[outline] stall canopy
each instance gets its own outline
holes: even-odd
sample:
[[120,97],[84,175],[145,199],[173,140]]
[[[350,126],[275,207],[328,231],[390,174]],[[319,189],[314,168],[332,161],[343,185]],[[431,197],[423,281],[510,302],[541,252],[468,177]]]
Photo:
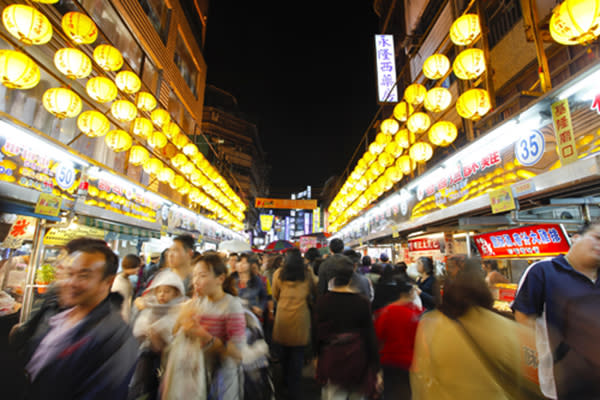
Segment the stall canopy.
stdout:
[[78,221],[85,225],[96,228],[101,229],[108,232],[113,232],[118,234],[127,235],[132,237],[145,238],[154,238],[159,239],[161,235],[159,231],[154,231],[126,225],[117,224],[90,217],[83,217]]
[[38,214],[33,210],[35,210],[34,206],[27,205],[15,203],[7,201],[0,201],[0,212],[34,217],[51,221],[60,221],[61,219],[60,217],[56,217],[45,215]]
[[239,240],[237,240],[233,239],[235,240],[230,240],[221,242],[219,245],[219,250],[221,250],[231,252],[247,252],[251,251],[251,246],[246,242]]

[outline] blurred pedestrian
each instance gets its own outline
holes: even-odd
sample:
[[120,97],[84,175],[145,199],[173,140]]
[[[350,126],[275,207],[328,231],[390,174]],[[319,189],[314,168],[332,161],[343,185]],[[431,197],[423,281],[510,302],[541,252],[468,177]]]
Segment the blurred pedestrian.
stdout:
[[321,256],[321,252],[315,247],[311,247],[305,252],[304,257],[306,264],[312,269],[315,276],[318,276],[318,271],[321,264],[323,260]]
[[267,306],[268,298],[267,288],[260,277],[257,273],[258,269],[258,260],[257,256],[251,253],[243,253],[240,257],[237,266],[238,275],[234,278],[237,286],[237,291],[242,303],[262,321]]
[[364,275],[365,275],[369,272],[370,272],[372,262],[370,256],[366,255],[368,256],[364,256],[361,261],[361,265],[359,269],[359,272]]
[[495,284],[500,284],[511,283],[503,274],[499,272],[497,260],[484,260],[482,266],[485,273],[485,280],[487,284],[491,286]]
[[169,268],[181,278],[184,284],[185,292],[186,296],[191,297],[193,289],[192,284],[192,261],[194,254],[195,239],[190,235],[179,235],[174,238],[171,246],[167,254]]
[[372,310],[374,314],[380,309],[397,300],[399,293],[395,270],[390,264],[384,270],[382,275],[378,282],[374,287],[374,298],[372,304]]
[[239,261],[239,256],[237,253],[233,252],[234,253],[230,253],[227,259],[227,265],[229,274],[232,274],[237,273],[237,265]]
[[121,314],[125,322],[129,324],[130,318],[134,288],[128,276],[134,275],[137,273],[140,267],[141,261],[140,257],[135,254],[128,254],[121,260],[121,271],[116,277],[111,288],[111,292],[119,293],[123,298],[121,309]]
[[450,256],[447,260],[445,269],[446,271],[446,277],[451,279],[456,277],[460,271],[464,269],[466,261],[466,255],[460,254]]
[[572,245],[568,253],[532,264],[524,274],[512,306],[517,321],[536,328],[536,343],[539,361],[538,374],[543,393],[549,398],[568,399],[600,399],[600,355],[598,351],[597,339],[600,335],[600,286],[599,272],[600,262],[600,220],[583,225],[572,238]]
[[[332,278],[330,268],[331,263],[326,260],[331,257],[328,257],[320,264],[318,274],[318,294],[320,295],[326,293],[328,290],[328,283]],[[335,238],[330,241],[329,246],[329,252],[331,255],[340,254],[344,251],[344,243],[341,239]]]
[[435,308],[435,296],[434,291],[436,288],[436,279],[434,273],[434,267],[433,260],[429,257],[419,257],[417,261],[417,269],[419,273],[419,277],[417,279],[418,290],[417,291],[421,299],[423,305],[427,310],[431,310]]
[[277,303],[277,310],[273,332],[273,341],[278,344],[279,359],[281,363],[286,387],[289,399],[301,399],[303,392],[301,386],[302,370],[304,363],[304,357],[305,347],[309,344],[311,331],[311,320],[310,305],[316,297],[316,279],[310,267],[305,267],[300,251],[296,249],[291,249],[286,252],[283,267],[276,271],[273,280],[273,296]]
[[355,289],[356,292],[361,294],[365,296],[370,302],[374,300],[374,290],[372,285],[368,278],[361,274],[357,272],[361,259],[360,254],[353,250],[349,249],[344,251],[343,255],[347,256],[353,263],[354,269],[351,280],[351,287]]
[[330,263],[333,286],[330,291],[318,298],[316,308],[317,337],[316,348],[318,357],[317,370],[317,379],[323,385],[322,400],[345,399],[365,399],[376,391],[379,366],[378,344],[374,329],[369,300],[357,293],[350,287],[354,266],[353,262],[346,256],[335,254],[327,258]]
[[120,302],[121,296],[109,293],[118,268],[118,257],[105,245],[90,245],[76,250],[68,261],[65,270],[66,277],[60,289],[69,308],[45,320],[39,334],[30,339],[30,350],[25,370],[29,379],[26,397],[30,399],[72,399],[76,398],[95,399],[126,399],[127,387],[134,369],[137,352],[137,344],[120,313]]
[[[415,335],[422,309],[414,305],[413,300],[414,285],[409,281],[400,278],[395,280],[395,285],[391,286],[395,298],[378,313],[375,322],[375,330],[380,343],[380,361],[383,369],[384,399],[411,399],[409,372],[413,358]],[[391,270],[390,266],[386,270]]]

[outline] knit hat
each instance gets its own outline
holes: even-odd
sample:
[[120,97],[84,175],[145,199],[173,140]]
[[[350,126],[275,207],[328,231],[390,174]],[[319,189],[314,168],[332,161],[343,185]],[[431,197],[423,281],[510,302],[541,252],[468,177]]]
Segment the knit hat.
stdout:
[[179,276],[175,273],[169,270],[164,270],[159,273],[154,279],[152,283],[148,289],[152,290],[159,286],[170,286],[175,288],[179,291],[180,295],[184,295],[185,291],[183,282]]

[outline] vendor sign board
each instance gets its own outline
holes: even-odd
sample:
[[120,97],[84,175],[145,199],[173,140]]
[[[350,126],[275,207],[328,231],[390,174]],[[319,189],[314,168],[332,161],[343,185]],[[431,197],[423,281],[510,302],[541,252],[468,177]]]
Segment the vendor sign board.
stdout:
[[533,258],[553,256],[568,253],[570,246],[569,242],[561,226],[557,224],[543,224],[520,227],[512,229],[481,234],[474,236],[474,240],[477,247],[482,258]]
[[562,100],[552,104],[552,113],[557,145],[557,150],[562,164],[565,165],[577,160],[578,156],[575,137],[573,129],[569,104],[567,99]]
[[492,212],[493,214],[500,213],[509,211],[515,209],[516,207],[511,187],[503,187],[489,192],[489,196]]
[[283,209],[306,209],[313,210],[317,208],[317,200],[298,200],[286,199],[264,198],[258,198],[258,196],[255,200],[255,207],[258,208]]
[[104,240],[105,236],[105,232],[104,230],[84,225],[74,224],[72,226],[61,228],[50,228],[44,237],[43,244],[49,246],[64,246],[70,241],[77,238],[84,237],[99,239]]
[[411,252],[417,252],[437,250],[441,250],[440,239],[422,238],[417,239],[412,239],[408,241],[408,250]]
[[13,223],[6,237],[0,247],[11,249],[20,248],[24,240],[31,240],[33,237],[36,221],[34,217],[24,216],[19,216]]
[[34,211],[36,214],[52,216],[57,217],[60,211],[62,202],[62,198],[60,197],[45,193],[40,193]]

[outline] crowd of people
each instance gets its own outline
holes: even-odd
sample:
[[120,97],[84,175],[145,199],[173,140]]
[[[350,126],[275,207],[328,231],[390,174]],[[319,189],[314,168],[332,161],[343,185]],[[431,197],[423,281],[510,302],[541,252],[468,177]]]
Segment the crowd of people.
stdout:
[[[418,277],[410,277],[405,263],[392,264],[386,253],[373,260],[345,247],[340,239],[331,239],[327,254],[311,248],[303,254],[296,247],[281,254],[195,252],[193,237],[184,235],[174,238],[173,245],[147,265],[134,253],[120,259],[102,240],[82,238],[70,242],[57,265],[57,279],[26,323],[15,326],[9,337],[25,372],[23,399],[305,399],[302,370],[314,363],[314,377],[321,387],[321,399],[533,399],[538,398],[591,399],[600,397],[597,351],[590,349],[598,329],[597,309],[598,267],[600,263],[600,224],[587,226],[575,238],[570,254],[534,264],[526,271],[514,303],[516,322],[495,312],[489,284],[507,279],[492,265],[483,266],[479,260],[456,255],[449,258],[443,275],[437,274],[431,258],[421,257],[416,261]],[[522,345],[527,342],[538,343],[540,382],[525,375]],[[535,330],[536,319],[546,322],[548,337]],[[548,352],[542,351],[539,342],[545,342]]]

